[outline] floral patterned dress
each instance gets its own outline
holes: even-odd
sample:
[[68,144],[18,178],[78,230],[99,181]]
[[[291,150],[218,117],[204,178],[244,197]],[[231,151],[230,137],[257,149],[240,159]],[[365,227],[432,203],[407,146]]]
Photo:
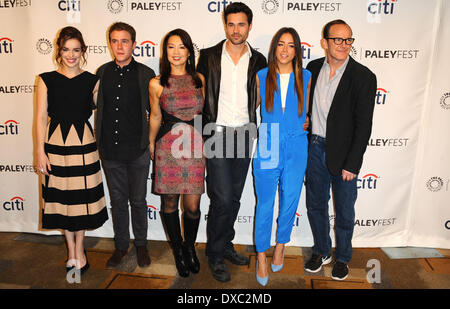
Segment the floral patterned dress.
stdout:
[[[204,102],[201,88],[196,88],[193,79],[190,75],[170,75],[169,82],[170,87],[164,87],[160,99],[160,105],[163,115],[163,121],[168,122],[168,118],[171,118],[171,130],[163,130],[164,135],[157,140],[155,147],[155,156],[153,190],[155,194],[200,194],[204,193],[204,185],[205,159],[203,153],[203,141],[201,133],[192,125],[195,116],[201,114]],[[198,127],[201,131],[201,120]],[[174,119],[180,120],[175,123]]]

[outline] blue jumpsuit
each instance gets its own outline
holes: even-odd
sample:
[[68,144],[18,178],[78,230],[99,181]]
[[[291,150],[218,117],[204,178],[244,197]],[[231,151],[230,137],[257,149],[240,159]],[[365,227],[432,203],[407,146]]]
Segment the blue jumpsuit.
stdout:
[[283,115],[280,91],[280,77],[277,73],[278,90],[274,94],[273,112],[267,112],[265,106],[266,81],[268,68],[258,71],[261,99],[261,124],[258,130],[259,134],[256,154],[253,160],[253,171],[257,201],[255,220],[255,243],[257,252],[263,252],[270,248],[275,196],[279,183],[279,212],[276,239],[277,243],[285,244],[289,242],[300,197],[307,161],[307,131],[303,130],[307,109],[307,87],[311,74],[308,70],[302,69],[304,100],[302,116],[298,117],[298,103],[295,89],[293,72],[291,73],[286,96],[285,111]]

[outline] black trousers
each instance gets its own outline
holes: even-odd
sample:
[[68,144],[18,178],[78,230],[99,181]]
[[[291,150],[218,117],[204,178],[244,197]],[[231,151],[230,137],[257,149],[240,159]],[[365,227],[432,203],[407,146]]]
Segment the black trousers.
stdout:
[[134,160],[130,161],[102,160],[102,163],[108,187],[111,203],[115,245],[116,249],[123,250],[127,250],[130,242],[129,215],[129,204],[131,209],[131,218],[132,228],[135,240],[134,242],[135,246],[146,246],[147,242],[147,232],[148,226],[146,194],[147,196],[147,182],[149,173],[150,161],[149,149],[147,149],[141,156]]
[[[251,148],[249,144],[253,139],[250,140],[248,130],[243,133],[232,129],[228,128],[222,132],[216,132],[211,138],[205,142],[205,146],[207,157],[206,163],[207,173],[207,189],[210,200],[210,204],[207,223],[207,241],[206,254],[209,258],[216,259],[222,259],[227,250],[233,249],[232,241],[235,235],[234,225],[240,208],[240,201],[244,186],[251,158]],[[214,145],[211,147],[213,152],[217,151],[215,156],[210,159],[206,148],[211,143],[211,139],[214,139]],[[217,146],[223,147],[223,151],[218,151]]]

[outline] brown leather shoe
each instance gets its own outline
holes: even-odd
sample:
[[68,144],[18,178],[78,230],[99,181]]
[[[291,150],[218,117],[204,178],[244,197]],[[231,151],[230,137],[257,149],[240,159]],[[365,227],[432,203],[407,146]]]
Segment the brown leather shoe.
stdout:
[[112,255],[108,260],[106,264],[107,267],[112,268],[113,268],[119,265],[121,262],[124,256],[127,255],[128,251],[124,250],[115,249],[115,250]]
[[147,267],[151,264],[151,260],[146,246],[144,246],[140,247],[136,246],[137,256],[137,262],[139,267]]

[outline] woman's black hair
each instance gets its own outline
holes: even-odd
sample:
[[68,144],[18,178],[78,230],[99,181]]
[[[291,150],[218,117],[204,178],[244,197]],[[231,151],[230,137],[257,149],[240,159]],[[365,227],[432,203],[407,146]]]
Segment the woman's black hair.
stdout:
[[188,59],[185,65],[187,73],[192,76],[196,88],[202,87],[202,80],[198,77],[195,66],[195,53],[192,41],[188,33],[184,30],[179,28],[171,31],[166,35],[163,41],[162,54],[160,62],[160,84],[164,87],[170,87],[169,82],[168,82],[171,72],[171,66],[167,54],[167,47],[169,38],[173,36],[179,36],[183,44],[188,50],[189,54]]

